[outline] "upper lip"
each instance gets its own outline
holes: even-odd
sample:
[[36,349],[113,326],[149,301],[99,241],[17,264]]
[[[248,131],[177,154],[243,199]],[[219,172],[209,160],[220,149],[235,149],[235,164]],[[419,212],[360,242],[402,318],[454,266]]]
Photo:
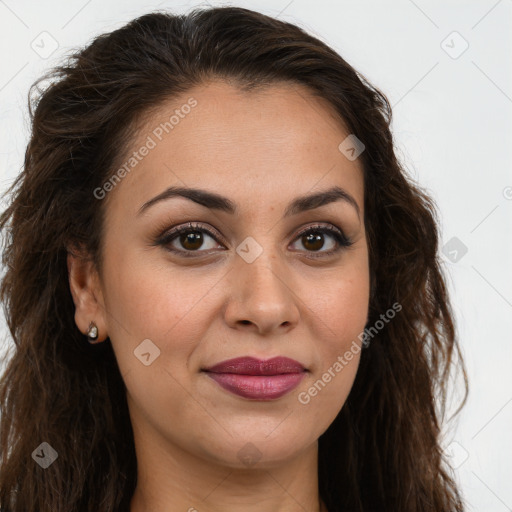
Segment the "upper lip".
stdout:
[[302,372],[306,370],[302,364],[290,358],[280,356],[265,360],[263,360],[253,357],[242,357],[226,360],[216,364],[203,370],[214,373],[225,373],[249,375],[257,375],[267,376]]

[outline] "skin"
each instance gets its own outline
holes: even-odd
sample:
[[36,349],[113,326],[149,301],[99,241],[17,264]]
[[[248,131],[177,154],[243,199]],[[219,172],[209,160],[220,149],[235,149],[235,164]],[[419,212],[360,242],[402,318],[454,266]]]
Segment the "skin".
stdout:
[[[313,96],[306,88],[284,83],[247,93],[224,81],[211,81],[165,103],[148,116],[126,156],[142,146],[154,129],[192,96],[198,103],[108,195],[102,275],[88,262],[73,255],[68,256],[70,287],[76,305],[75,322],[84,334],[93,320],[99,328],[99,342],[110,338],[126,386],[138,464],[138,483],[131,505],[131,512],[223,511],[314,512],[325,510],[319,499],[317,473],[318,439],[340,411],[353,384],[360,358],[359,352],[305,405],[298,399],[347,351],[364,328],[368,316],[369,284],[368,252],[364,222],[364,182],[361,162],[348,160],[337,147],[349,135],[326,101]],[[262,359],[282,355],[299,361],[309,370],[297,388],[278,399],[267,401],[245,399],[223,389],[200,369],[231,358],[249,355]],[[204,254],[187,259],[153,243],[161,233],[192,220],[220,234],[217,240],[204,233],[204,242],[187,251]],[[237,215],[206,208],[188,199],[176,197],[157,203],[138,216],[140,206],[172,185],[202,188],[225,196],[238,205]],[[333,187],[341,187],[355,199],[360,211],[345,201],[338,201],[283,219],[284,210],[294,198]],[[354,244],[327,257],[320,254],[338,245],[331,234],[324,234],[316,252],[298,233],[301,228],[317,224],[337,226]],[[146,367],[133,352],[147,338],[160,349],[160,355]],[[250,235],[262,249],[262,253],[249,264],[235,250]],[[178,235],[169,245],[187,252]],[[240,456],[249,450],[253,464]]]

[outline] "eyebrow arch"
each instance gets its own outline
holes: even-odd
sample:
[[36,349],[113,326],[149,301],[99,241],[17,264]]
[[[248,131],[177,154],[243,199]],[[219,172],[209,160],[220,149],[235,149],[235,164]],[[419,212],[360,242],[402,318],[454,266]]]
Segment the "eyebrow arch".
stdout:
[[[175,197],[184,197],[210,209],[218,210],[231,214],[237,213],[238,209],[236,204],[229,199],[216,193],[201,189],[177,186],[171,186],[155,197],[143,204],[137,214],[138,216],[152,206],[159,202]],[[358,204],[354,198],[345,190],[337,186],[335,186],[326,190],[307,195],[299,196],[292,201],[285,211],[284,217],[288,217],[306,211],[318,208],[333,202],[341,200],[349,204],[356,210],[358,217],[360,217],[360,212]]]

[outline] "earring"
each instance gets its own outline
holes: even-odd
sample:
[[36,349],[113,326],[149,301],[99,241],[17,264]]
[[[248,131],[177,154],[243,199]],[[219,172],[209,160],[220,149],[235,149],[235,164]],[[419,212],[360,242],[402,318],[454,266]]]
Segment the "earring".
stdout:
[[87,331],[88,342],[92,344],[97,343],[98,333],[98,329],[96,325],[91,321],[89,325],[88,332]]

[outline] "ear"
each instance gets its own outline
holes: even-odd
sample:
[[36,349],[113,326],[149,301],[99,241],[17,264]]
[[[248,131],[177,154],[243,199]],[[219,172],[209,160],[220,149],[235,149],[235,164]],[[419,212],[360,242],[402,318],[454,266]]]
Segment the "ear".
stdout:
[[87,334],[90,322],[93,321],[96,325],[98,329],[98,334],[97,343],[106,339],[108,335],[108,328],[106,320],[106,311],[98,273],[91,258],[87,256],[83,250],[74,246],[68,248],[67,263],[70,289],[75,306],[75,322],[78,328],[82,333]]

